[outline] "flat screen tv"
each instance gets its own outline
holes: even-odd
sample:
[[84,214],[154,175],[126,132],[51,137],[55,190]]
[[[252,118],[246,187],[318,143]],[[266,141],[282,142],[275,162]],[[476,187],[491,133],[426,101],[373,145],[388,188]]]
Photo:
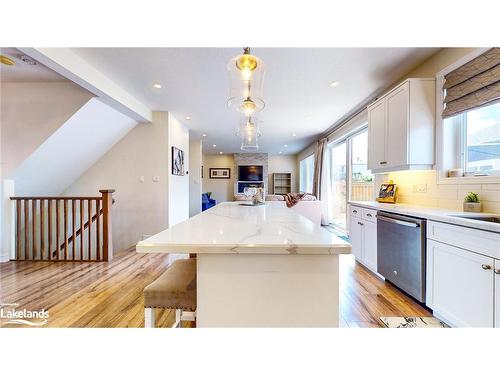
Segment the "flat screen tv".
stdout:
[[238,169],[238,180],[241,181],[263,181],[263,166],[251,165],[249,166],[239,166]]

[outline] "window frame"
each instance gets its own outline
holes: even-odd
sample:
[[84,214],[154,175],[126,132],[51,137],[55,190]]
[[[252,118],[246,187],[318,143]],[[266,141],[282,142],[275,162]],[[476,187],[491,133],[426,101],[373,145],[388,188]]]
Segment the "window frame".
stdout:
[[435,146],[436,162],[435,166],[437,178],[437,184],[479,184],[500,183],[500,173],[497,171],[492,172],[491,174],[478,176],[470,174],[465,176],[466,158],[466,141],[463,133],[465,129],[464,120],[461,121],[462,123],[460,146],[462,155],[460,155],[462,162],[461,168],[464,168],[464,176],[460,177],[447,177],[448,170],[444,168],[444,120],[442,117],[442,112],[444,96],[443,84],[445,75],[465,64],[470,61],[489,50],[491,47],[478,48],[437,73],[436,76],[436,142]]
[[[299,192],[302,193],[313,194],[312,190],[314,183],[314,172],[315,166],[314,153],[312,153],[302,158],[299,162]],[[307,192],[302,190],[301,188],[302,178],[302,174],[301,170],[302,162],[310,158],[312,158],[312,175],[311,188],[311,192]]]

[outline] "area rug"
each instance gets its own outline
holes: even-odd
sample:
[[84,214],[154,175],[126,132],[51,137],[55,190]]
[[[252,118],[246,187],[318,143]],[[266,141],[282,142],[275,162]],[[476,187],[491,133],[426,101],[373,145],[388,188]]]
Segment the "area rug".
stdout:
[[434,317],[380,317],[380,318],[384,325],[388,328],[450,328],[445,323]]

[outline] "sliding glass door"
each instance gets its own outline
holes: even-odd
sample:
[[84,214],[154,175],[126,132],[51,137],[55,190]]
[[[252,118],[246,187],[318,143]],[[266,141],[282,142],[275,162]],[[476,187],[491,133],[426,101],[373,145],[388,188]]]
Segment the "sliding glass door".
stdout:
[[329,204],[330,208],[330,216],[331,224],[340,228],[346,228],[347,178],[347,146],[345,141],[334,145],[330,149],[331,154],[330,157],[330,165],[331,187],[332,191],[330,195],[330,200]]
[[351,177],[349,182],[350,190],[349,199],[353,201],[364,201],[373,200],[374,196],[374,191],[373,176],[367,168],[368,144],[368,131],[366,130],[354,135],[350,138],[351,148],[351,153],[350,157],[351,161],[350,176]]
[[328,215],[330,224],[342,231],[347,231],[347,204],[348,200],[361,201],[373,200],[374,196],[373,175],[367,170],[368,140],[368,133],[366,127],[343,138],[333,142],[328,145],[326,163],[330,182],[328,198]]

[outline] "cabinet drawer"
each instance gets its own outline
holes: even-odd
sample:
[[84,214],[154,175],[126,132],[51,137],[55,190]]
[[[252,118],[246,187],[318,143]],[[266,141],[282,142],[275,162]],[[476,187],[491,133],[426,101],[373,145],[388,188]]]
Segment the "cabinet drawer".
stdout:
[[349,208],[349,213],[351,217],[355,217],[360,218],[362,217],[362,211],[363,209],[359,207],[350,205]]
[[431,221],[428,221],[427,228],[427,238],[454,246],[498,259],[500,259],[500,234],[474,229],[455,225]]
[[370,221],[376,223],[377,221],[376,217],[377,211],[375,210],[363,208],[362,211],[362,218],[368,221]]

